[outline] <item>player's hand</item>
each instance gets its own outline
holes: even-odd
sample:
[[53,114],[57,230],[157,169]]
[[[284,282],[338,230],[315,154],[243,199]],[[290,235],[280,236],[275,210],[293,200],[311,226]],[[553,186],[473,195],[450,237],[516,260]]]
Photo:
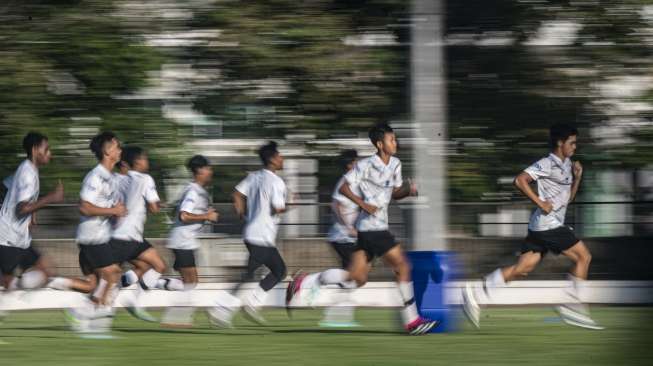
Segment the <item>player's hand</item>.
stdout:
[[416,197],[414,196],[418,196],[418,189],[416,183],[415,183],[410,179],[407,180],[407,181],[409,188],[409,196]]
[[214,222],[218,222],[219,218],[219,215],[217,211],[213,208],[209,208],[207,213],[207,217],[208,221]]
[[541,201],[540,205],[539,206],[540,209],[547,214],[550,214],[553,210],[553,205],[551,202],[547,201]]
[[582,177],[583,169],[582,165],[579,161],[575,161],[573,164],[573,172],[574,178],[578,180],[579,179]]
[[352,227],[350,228],[349,229],[349,236],[356,238],[358,235],[358,233],[356,229]]
[[128,212],[125,205],[121,202],[118,202],[114,207],[113,205],[114,216],[118,217],[122,217],[126,216]]
[[64,201],[64,188],[63,184],[61,180],[59,180],[56,187],[55,188],[50,194],[50,202],[53,203],[60,203]]
[[373,215],[378,211],[378,207],[375,206],[367,203],[363,202],[363,204],[361,207],[364,211],[371,215]]

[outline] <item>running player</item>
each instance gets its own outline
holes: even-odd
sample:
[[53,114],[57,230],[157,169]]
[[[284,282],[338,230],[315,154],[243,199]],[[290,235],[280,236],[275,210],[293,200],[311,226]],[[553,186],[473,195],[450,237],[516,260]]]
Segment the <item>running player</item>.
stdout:
[[[411,183],[407,185],[403,184],[400,160],[394,156],[397,151],[397,144],[394,132],[388,124],[378,124],[369,130],[369,137],[378,152],[370,157],[359,160],[347,174],[339,192],[359,206],[362,210],[356,222],[357,238],[357,246],[352,256],[349,274],[359,287],[366,283],[370,267],[369,263],[376,257],[382,257],[395,274],[403,304],[401,315],[405,329],[411,335],[419,335],[426,334],[439,325],[438,321],[424,319],[419,316],[415,302],[409,264],[401,247],[389,230],[388,219],[388,206],[392,199],[398,200],[417,194],[416,186]],[[291,285],[288,301],[292,301],[292,297],[300,290],[303,277],[298,275]]]
[[[64,196],[63,184],[59,181],[53,192],[39,198],[40,183],[39,176],[39,168],[48,164],[51,159],[51,153],[48,138],[37,132],[30,132],[23,138],[23,147],[27,157],[18,167],[14,175],[5,181],[8,190],[5,196],[0,212],[0,269],[2,273],[2,285],[6,291],[17,289],[33,289],[43,286],[51,273],[48,260],[32,247],[30,229],[34,221],[36,212],[49,204],[63,202]],[[19,278],[15,277],[15,270],[20,267],[22,274]]]
[[[576,128],[563,124],[556,124],[550,128],[550,153],[527,168],[515,178],[515,186],[537,206],[530,219],[527,236],[524,242],[518,262],[511,266],[497,269],[484,278],[482,291],[467,283],[463,291],[464,311],[471,323],[478,328],[480,324],[480,303],[484,296],[489,299],[496,288],[520,277],[528,275],[549,251],[557,255],[562,254],[571,260],[574,264],[569,274],[571,303],[556,307],[564,322],[568,324],[591,329],[602,329],[590,316],[587,307],[583,306],[579,297],[579,290],[587,278],[591,257],[590,253],[583,241],[578,239],[571,228],[565,224],[565,216],[568,204],[574,200],[580,186],[583,170],[580,162],[570,160],[576,150],[578,132]],[[532,181],[537,181],[538,193],[534,192],[530,185]]]
[[[84,179],[80,193],[79,209],[82,216],[78,227],[76,240],[80,249],[80,267],[86,276],[93,272],[99,279],[91,298],[92,303],[86,308],[71,314],[78,320],[109,318],[113,317],[112,303],[117,293],[116,285],[119,279],[121,271],[114,257],[110,244],[112,219],[125,216],[128,212],[120,197],[119,188],[112,169],[120,160],[122,150],[118,139],[113,133],[106,131],[95,136],[91,141],[89,147],[99,161],[98,165],[88,173]],[[90,331],[105,332],[108,321],[102,323],[101,329],[91,329]]]
[[[285,278],[287,271],[285,263],[276,246],[276,238],[281,214],[286,211],[286,203],[287,191],[285,183],[276,173],[283,168],[283,159],[274,140],[260,147],[258,153],[264,168],[251,173],[235,187],[233,195],[235,209],[240,218],[245,220],[243,239],[249,254],[247,268],[246,281],[252,280],[255,272],[261,265],[267,267],[270,271],[258,284],[254,290],[245,295],[242,299],[242,309],[249,318],[259,324],[265,324],[265,319],[260,315],[259,310],[264,304],[270,290]],[[213,324],[219,326],[230,326],[235,310],[217,306],[209,311],[209,317]]]
[[191,327],[194,310],[192,303],[194,296],[193,292],[198,282],[195,253],[200,246],[197,236],[205,222],[218,222],[219,215],[210,205],[209,193],[205,189],[211,185],[213,177],[213,170],[205,156],[197,155],[191,158],[187,165],[193,176],[193,181],[188,184],[183,193],[176,209],[174,225],[169,235],[167,246],[173,251],[175,257],[174,268],[182,275],[184,290],[173,294],[175,307],[168,309],[163,316],[162,325],[176,327]]
[[[147,218],[147,212],[156,213],[160,212],[160,201],[154,180],[147,173],[149,169],[149,161],[147,155],[141,148],[134,146],[123,148],[121,161],[125,163],[128,169],[125,182],[122,186],[122,199],[127,209],[127,215],[116,220],[110,243],[115,263],[119,263],[139,261],[146,264],[147,271],[143,273],[137,266],[136,271],[130,271],[124,278],[125,285],[129,285],[135,280],[139,282],[139,287],[145,290],[156,288],[158,281],[165,270],[165,264],[154,248],[145,240],[143,235],[145,222]],[[131,314],[140,319],[148,321],[156,321],[153,317],[137,307],[137,296],[127,307]]]
[[[356,249],[357,233],[355,227],[355,223],[360,211],[359,206],[339,192],[345,180],[344,175],[336,184],[332,197],[331,207],[333,215],[333,224],[328,233],[328,241],[340,258],[342,264],[341,268],[333,268],[325,271],[307,275],[302,281],[302,288],[308,289],[307,303],[310,305],[317,295],[320,286],[336,286],[333,301],[334,305],[326,309],[320,325],[327,327],[345,327],[357,325],[354,319],[354,306],[351,298],[352,290],[356,288],[356,282],[350,279],[348,270],[350,266],[352,255]],[[352,170],[358,158],[357,150],[345,150],[339,155],[338,162],[344,174]],[[287,295],[288,299],[292,298],[292,282],[288,285]]]

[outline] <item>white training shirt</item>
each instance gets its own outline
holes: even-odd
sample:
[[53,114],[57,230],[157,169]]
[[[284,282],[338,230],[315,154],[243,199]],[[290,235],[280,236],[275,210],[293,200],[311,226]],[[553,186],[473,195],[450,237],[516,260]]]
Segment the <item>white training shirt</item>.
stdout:
[[209,206],[209,194],[204,188],[195,182],[191,182],[185,189],[179,202],[178,208],[175,213],[175,220],[171,231],[168,238],[167,247],[171,249],[176,249],[193,250],[200,247],[200,242],[195,238],[203,226],[203,222],[189,223],[183,223],[179,217],[182,211],[198,215],[207,213]]
[[131,170],[125,177],[124,181],[125,185],[122,192],[124,195],[124,203],[128,211],[127,215],[118,219],[113,230],[112,237],[119,240],[143,242],[143,237],[144,227],[147,217],[147,205],[150,203],[156,203],[160,201],[153,178],[150,175]]
[[280,215],[275,214],[273,209],[284,209],[286,201],[287,191],[284,181],[277,175],[273,172],[267,169],[262,169],[251,173],[235,187],[236,190],[247,197],[247,208],[246,223],[243,236],[245,241],[251,244],[268,247],[274,247],[280,220]]
[[[85,177],[83,181],[80,193],[80,199],[100,208],[109,208],[114,207],[121,198],[121,194],[115,174],[108,170],[99,163],[95,168],[90,171]],[[76,243],[83,245],[96,245],[108,243],[111,237],[112,221],[111,217],[103,216],[85,216],[81,215],[80,222],[77,230]]]
[[373,216],[362,210],[357,220],[356,228],[359,232],[380,231],[385,231],[389,229],[388,220],[388,207],[392,197],[393,190],[402,186],[403,182],[401,168],[401,163],[399,159],[392,156],[386,166],[379,156],[375,155],[357,161],[354,167],[345,176],[346,182],[360,192],[360,197],[367,203],[376,206],[378,209]]
[[20,217],[16,217],[16,209],[19,203],[24,202],[30,203],[34,202],[38,199],[40,186],[38,170],[30,160],[24,160],[18,167],[14,175],[5,180],[8,190],[0,211],[0,245],[20,248],[25,249],[29,247],[31,242],[31,236],[29,231],[29,227],[32,215],[31,214]]
[[114,177],[116,184],[116,186],[119,192],[119,200],[124,203],[126,202],[127,198],[128,191],[131,180],[128,174],[114,173]]
[[544,213],[540,208],[536,209],[531,216],[529,223],[528,229],[532,231],[542,231],[555,229],[564,225],[566,212],[571,193],[571,187],[573,182],[572,165],[571,160],[567,158],[564,162],[552,153],[523,170],[528,174],[537,182],[538,190],[538,195],[541,200],[550,201],[553,206],[553,211],[549,214]]
[[[344,224],[339,221],[335,212],[333,213],[334,217],[334,222],[328,233],[328,241],[334,243],[355,243],[357,240],[356,236],[352,236],[349,228],[355,227],[356,221],[360,212],[359,206],[339,192],[339,191],[345,180],[344,175],[337,183],[332,196],[332,209],[335,210],[337,205],[339,205],[341,218]],[[352,190],[356,194],[357,190]]]

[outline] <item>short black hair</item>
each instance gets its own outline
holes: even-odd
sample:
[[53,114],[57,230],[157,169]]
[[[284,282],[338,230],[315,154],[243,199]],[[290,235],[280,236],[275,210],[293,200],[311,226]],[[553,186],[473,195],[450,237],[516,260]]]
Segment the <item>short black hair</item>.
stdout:
[[353,163],[358,157],[358,152],[354,149],[346,149],[348,150],[343,150],[340,154],[337,161],[338,165],[342,170],[346,170],[348,165]]
[[392,133],[394,132],[392,128],[386,123],[384,122],[385,123],[380,123],[372,127],[369,131],[369,139],[376,148],[376,144],[378,141],[382,141],[386,133]]
[[196,155],[189,159],[189,160],[187,164],[188,169],[192,170],[193,175],[196,175],[199,169],[209,166],[210,166],[210,164],[207,158],[202,155]]
[[578,130],[573,126],[566,124],[555,124],[550,127],[549,142],[551,147],[554,148],[557,146],[557,141],[565,141],[571,136],[578,136]]
[[121,161],[125,162],[129,167],[133,167],[134,161],[144,155],[144,151],[141,147],[135,146],[127,146],[122,149],[121,157]]
[[268,143],[260,147],[258,151],[258,154],[264,166],[268,166],[273,157],[279,154],[277,146],[279,145],[274,141],[269,141]]
[[117,138],[115,134],[110,131],[104,131],[97,135],[92,138],[89,147],[94,154],[98,160],[102,160],[103,156],[103,149],[105,144]]
[[25,136],[22,143],[24,151],[26,152],[28,158],[32,158],[32,149],[41,145],[43,142],[48,140],[47,136],[44,135],[38,132],[30,131]]

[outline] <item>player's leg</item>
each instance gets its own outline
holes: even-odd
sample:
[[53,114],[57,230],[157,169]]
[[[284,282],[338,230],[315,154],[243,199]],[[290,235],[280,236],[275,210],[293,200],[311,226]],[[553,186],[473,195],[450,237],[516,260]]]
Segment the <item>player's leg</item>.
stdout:
[[[349,327],[358,326],[354,319],[355,304],[353,300],[353,294],[357,286],[355,281],[351,280],[348,271],[351,265],[351,257],[358,247],[353,243],[330,243],[332,247],[336,252],[340,258],[342,264],[341,268],[347,272],[347,280],[344,282],[338,282],[333,297],[333,305],[325,309],[323,318],[319,324],[328,327]],[[321,273],[326,273],[328,270]]]
[[24,250],[23,248],[19,266],[24,271],[21,276],[20,280],[18,284],[21,289],[35,289],[44,286],[48,281],[48,277],[52,275],[53,272],[51,262],[47,257],[40,254],[37,250],[30,246]]
[[481,303],[486,302],[492,297],[492,293],[498,288],[505,286],[508,282],[512,281],[520,277],[524,277],[534,270],[545,252],[544,248],[536,247],[526,244],[516,264],[507,267],[499,268],[484,277],[482,281],[483,284],[482,289],[475,288],[471,283],[466,283],[462,293],[464,313],[468,319],[476,328],[480,328]]
[[413,284],[411,278],[411,267],[404,253],[399,244],[395,244],[381,256],[386,264],[392,268],[395,274],[400,294],[403,302],[403,306],[401,312],[402,319],[405,329],[412,335],[417,335],[426,334],[439,325],[438,321],[429,320],[421,318],[418,313],[414,295]]
[[571,260],[574,264],[570,271],[569,278],[569,287],[567,293],[571,301],[556,307],[556,309],[567,324],[592,329],[603,329],[603,327],[598,325],[590,316],[589,308],[583,302],[581,293],[588,275],[589,267],[591,260],[591,254],[584,242],[580,240],[572,246],[560,252]]
[[161,321],[162,325],[172,327],[192,327],[193,323],[193,315],[195,310],[193,304],[195,293],[195,288],[198,282],[198,274],[196,266],[195,255],[194,250],[174,249],[175,261],[173,267],[179,272],[182,278],[183,287],[181,291],[177,291],[171,294],[171,305],[164,314]]
[[260,324],[264,324],[265,320],[259,313],[260,308],[264,305],[270,290],[283,280],[287,274],[287,268],[284,261],[276,247],[267,247],[250,245],[250,254],[256,262],[261,263],[269,269],[269,273],[260,281],[254,290],[244,297],[243,302],[243,309],[246,315],[253,321]]

